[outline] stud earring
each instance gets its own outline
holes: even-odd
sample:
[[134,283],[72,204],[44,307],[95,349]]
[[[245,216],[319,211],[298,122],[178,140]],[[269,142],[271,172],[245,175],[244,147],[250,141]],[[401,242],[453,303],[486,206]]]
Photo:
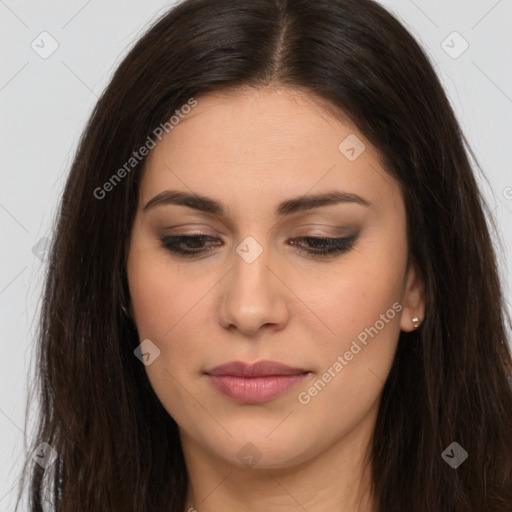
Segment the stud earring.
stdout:
[[420,324],[420,322],[421,322],[419,317],[413,317],[412,320],[412,322],[415,328],[418,328]]

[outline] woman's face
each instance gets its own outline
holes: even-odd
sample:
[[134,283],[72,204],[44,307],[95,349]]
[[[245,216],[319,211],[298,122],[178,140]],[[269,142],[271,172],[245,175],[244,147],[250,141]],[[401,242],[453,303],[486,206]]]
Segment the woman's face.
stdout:
[[[147,374],[159,400],[178,424],[185,453],[197,452],[238,466],[285,467],[305,461],[340,443],[369,435],[374,426],[380,395],[393,360],[400,330],[413,330],[412,316],[423,318],[422,286],[413,266],[407,269],[406,213],[399,185],[383,168],[373,147],[351,123],[330,116],[314,98],[289,89],[263,89],[197,98],[197,103],[148,155],[140,187],[138,209],[133,228],[127,268],[131,300],[130,309],[142,344]],[[294,375],[276,376],[280,371],[262,368],[267,377],[213,376],[208,373],[220,364],[237,361],[249,364],[265,360],[292,366]],[[168,191],[209,197],[208,201],[173,201]],[[302,237],[343,239],[322,256],[327,244]],[[312,197],[330,192],[338,194],[337,201],[311,201]],[[171,248],[187,251],[196,256],[177,255]],[[171,237],[203,235],[199,240]]]

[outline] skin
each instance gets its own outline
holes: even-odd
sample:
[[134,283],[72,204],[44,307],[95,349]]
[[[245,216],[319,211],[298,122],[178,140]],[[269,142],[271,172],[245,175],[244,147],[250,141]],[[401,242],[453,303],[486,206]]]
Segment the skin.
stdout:
[[[424,317],[424,286],[413,264],[407,267],[406,213],[400,186],[383,168],[377,152],[348,119],[330,113],[320,99],[299,90],[276,87],[199,96],[197,106],[149,153],[140,186],[138,209],[133,227],[127,264],[131,300],[130,311],[142,340],[150,339],[161,352],[145,369],[155,393],[178,425],[190,481],[186,506],[199,512],[230,511],[333,511],[371,511],[369,470],[363,467],[365,451],[372,436],[384,382],[390,370],[400,331],[413,331],[412,317]],[[311,371],[305,381],[276,398],[260,404],[235,402],[215,390],[204,372],[221,363],[238,360],[252,363],[266,358]],[[335,189],[357,194],[372,203],[372,208],[351,202],[331,205],[279,218],[273,213],[276,205],[286,199]],[[361,332],[375,324],[397,302],[402,308],[362,348],[307,404],[298,402],[298,394],[306,391],[348,350]],[[209,195],[226,206],[226,218],[179,205],[169,204],[142,211],[148,201],[166,189]],[[352,248],[335,256],[313,257],[289,242],[302,236],[347,236],[360,232]],[[161,243],[162,236],[199,233],[222,240],[184,247],[208,251],[196,259],[174,255]],[[355,134],[367,148],[352,162],[337,147],[349,134]],[[250,235],[264,251],[250,264],[234,250]],[[260,459],[252,467],[236,455],[242,449]]]

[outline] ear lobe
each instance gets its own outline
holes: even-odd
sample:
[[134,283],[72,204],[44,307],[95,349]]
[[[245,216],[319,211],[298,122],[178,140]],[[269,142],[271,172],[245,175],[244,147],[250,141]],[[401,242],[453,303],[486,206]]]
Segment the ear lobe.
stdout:
[[402,301],[403,309],[401,313],[400,328],[403,332],[408,332],[418,329],[414,324],[413,319],[418,318],[420,323],[424,320],[425,314],[426,297],[424,280],[421,274],[418,270],[416,264],[410,264],[405,281]]

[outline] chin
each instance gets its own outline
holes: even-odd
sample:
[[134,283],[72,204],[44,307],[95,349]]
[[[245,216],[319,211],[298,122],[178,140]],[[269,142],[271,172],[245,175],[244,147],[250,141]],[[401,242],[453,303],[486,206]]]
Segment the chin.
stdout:
[[264,469],[274,469],[291,467],[307,460],[309,450],[301,442],[305,437],[297,434],[297,438],[290,438],[289,435],[286,439],[281,436],[271,434],[267,437],[268,432],[259,436],[252,433],[246,436],[236,436],[230,443],[230,452],[225,452],[226,445],[219,447],[221,452],[217,452],[220,457],[227,459],[229,463],[237,466],[241,468]]

